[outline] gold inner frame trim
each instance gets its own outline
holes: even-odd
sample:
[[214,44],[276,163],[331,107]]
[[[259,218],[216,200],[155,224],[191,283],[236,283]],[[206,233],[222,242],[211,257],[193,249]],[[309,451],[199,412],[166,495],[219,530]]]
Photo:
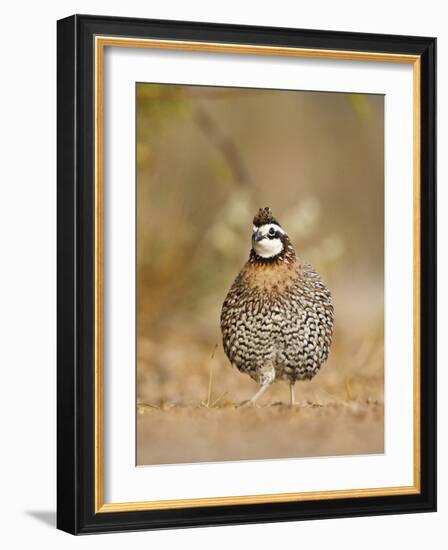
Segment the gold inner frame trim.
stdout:
[[[314,49],[189,41],[128,38],[108,36],[96,36],[94,45],[95,65],[95,272],[94,284],[95,302],[94,320],[95,332],[94,358],[95,380],[95,423],[94,428],[95,446],[95,490],[94,503],[95,513],[102,513],[233,505],[304,501],[419,494],[421,489],[421,481],[420,370],[420,275],[421,261],[420,238],[420,214],[421,192],[420,161],[421,150],[420,135],[421,100],[420,95],[421,73],[420,69],[421,63],[420,56],[372,52]],[[104,503],[104,52],[106,47],[145,48],[168,50],[279,56],[321,59],[399,63],[413,64],[413,187],[414,206],[413,215],[413,240],[414,244],[413,287],[414,308],[413,393],[414,454],[413,485],[408,486],[271,494],[217,497],[173,500],[109,503]]]

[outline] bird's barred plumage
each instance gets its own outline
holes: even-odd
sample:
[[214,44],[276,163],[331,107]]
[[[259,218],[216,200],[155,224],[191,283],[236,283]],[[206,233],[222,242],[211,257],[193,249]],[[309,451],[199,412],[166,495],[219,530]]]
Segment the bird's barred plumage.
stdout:
[[273,217],[269,209],[261,209],[254,219],[254,231],[249,259],[235,280],[223,304],[221,316],[221,325],[224,349],[231,363],[242,372],[246,373],[263,386],[277,380],[283,380],[293,384],[298,380],[310,379],[315,376],[327,359],[332,339],[334,313],[330,292],[312,267],[298,260],[287,234]]

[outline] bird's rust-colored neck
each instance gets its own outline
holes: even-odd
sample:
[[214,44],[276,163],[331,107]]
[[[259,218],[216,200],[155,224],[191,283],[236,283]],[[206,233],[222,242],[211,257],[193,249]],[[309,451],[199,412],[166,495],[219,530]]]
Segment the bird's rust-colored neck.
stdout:
[[250,257],[243,270],[244,278],[250,287],[256,287],[263,290],[272,291],[272,290],[281,292],[293,283],[297,278],[297,272],[299,268],[293,248],[283,254],[279,255],[272,259],[266,259],[258,257],[252,249]]

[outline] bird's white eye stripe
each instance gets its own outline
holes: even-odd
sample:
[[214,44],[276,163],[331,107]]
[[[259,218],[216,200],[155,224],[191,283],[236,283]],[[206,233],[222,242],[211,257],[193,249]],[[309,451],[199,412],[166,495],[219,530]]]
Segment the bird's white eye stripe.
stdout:
[[276,224],[266,224],[256,228],[254,225],[254,231],[258,230],[262,235],[267,235],[271,229],[282,234],[285,234],[285,232],[281,227]]

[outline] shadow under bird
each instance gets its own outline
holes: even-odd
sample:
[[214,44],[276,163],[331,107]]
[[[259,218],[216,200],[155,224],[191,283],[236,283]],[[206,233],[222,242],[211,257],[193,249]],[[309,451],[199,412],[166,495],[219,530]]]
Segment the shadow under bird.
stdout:
[[253,221],[252,246],[248,260],[234,281],[223,304],[221,315],[221,326],[224,350],[232,365],[242,372],[247,374],[261,386],[247,404],[253,404],[275,380],[283,380],[289,384],[291,404],[295,405],[294,383],[299,380],[310,380],[317,374],[327,359],[332,339],[334,316],[331,294],[311,265],[304,263],[298,258],[286,232],[272,214],[271,210],[267,207],[259,210]]

